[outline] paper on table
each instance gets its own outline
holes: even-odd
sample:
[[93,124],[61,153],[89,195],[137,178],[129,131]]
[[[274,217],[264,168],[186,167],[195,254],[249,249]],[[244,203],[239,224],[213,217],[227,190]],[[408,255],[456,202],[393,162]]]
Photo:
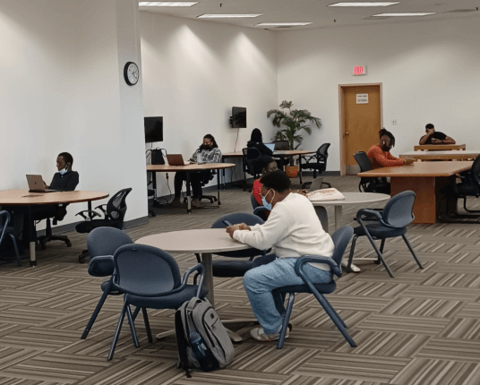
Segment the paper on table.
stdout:
[[327,188],[329,189],[324,189],[312,191],[306,194],[308,198],[312,201],[323,201],[340,200],[344,200],[345,196],[335,188]]

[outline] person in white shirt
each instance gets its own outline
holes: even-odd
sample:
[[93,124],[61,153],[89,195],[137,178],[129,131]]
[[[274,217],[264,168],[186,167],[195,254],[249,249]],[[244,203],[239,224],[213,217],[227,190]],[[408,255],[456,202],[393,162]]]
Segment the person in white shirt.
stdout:
[[[285,298],[274,298],[272,291],[276,288],[293,285],[303,285],[304,281],[295,273],[295,264],[298,258],[303,255],[315,255],[332,258],[334,250],[334,244],[330,236],[324,231],[312,204],[305,195],[292,193],[290,188],[291,182],[283,171],[274,171],[263,176],[260,180],[263,205],[271,211],[269,218],[264,224],[250,227],[243,223],[227,227],[227,231],[232,238],[238,241],[261,250],[273,248],[277,258],[271,263],[249,270],[244,277],[244,286],[250,301],[253,311],[261,326],[252,330],[250,335],[255,339],[261,341],[271,341],[279,338],[282,322],[282,317],[285,312],[283,304]],[[327,264],[308,264],[305,270],[307,275],[313,283],[323,283],[332,281],[332,274]]]

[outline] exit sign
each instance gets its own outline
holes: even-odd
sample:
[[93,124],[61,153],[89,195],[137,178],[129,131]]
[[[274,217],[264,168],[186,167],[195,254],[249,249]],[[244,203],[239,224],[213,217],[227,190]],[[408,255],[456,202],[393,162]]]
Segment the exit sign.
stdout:
[[366,73],[366,66],[354,66],[353,69],[353,74],[354,76],[365,75]]

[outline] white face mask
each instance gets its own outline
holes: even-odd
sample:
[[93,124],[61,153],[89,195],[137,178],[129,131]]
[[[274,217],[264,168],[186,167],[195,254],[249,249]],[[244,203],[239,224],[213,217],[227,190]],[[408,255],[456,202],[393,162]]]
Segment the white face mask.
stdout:
[[62,176],[67,173],[67,168],[65,168],[59,171],[59,172]]

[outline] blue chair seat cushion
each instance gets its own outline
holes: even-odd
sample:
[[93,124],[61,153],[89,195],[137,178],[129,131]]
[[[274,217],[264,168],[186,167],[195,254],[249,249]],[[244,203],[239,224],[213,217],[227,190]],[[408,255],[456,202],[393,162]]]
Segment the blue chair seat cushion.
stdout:
[[249,270],[256,267],[267,264],[271,262],[277,258],[273,253],[268,255],[262,256],[257,258],[252,261],[245,260],[241,261],[224,260],[214,261],[213,264],[213,276],[218,277],[242,277]]
[[[138,306],[143,308],[162,309],[176,309],[182,305],[185,302],[196,296],[196,294],[198,287],[197,285],[187,285],[181,292],[169,295],[158,297],[147,297],[130,294],[125,294],[125,301],[129,304],[134,306]],[[207,293],[207,290],[203,289],[202,288],[201,295],[202,299]]]
[[[274,290],[273,293],[280,293],[284,294],[289,293],[312,293],[307,285],[292,285],[290,286],[285,286]],[[336,288],[336,284],[333,279],[330,283],[318,284],[313,285],[319,293],[324,294],[328,294],[334,292]]]
[[[396,237],[406,234],[407,230],[407,227],[399,228],[389,228],[377,223],[378,224],[370,224],[366,226],[369,232],[373,237],[381,239]],[[364,236],[365,232],[361,226],[354,228],[354,234],[358,236]]]

